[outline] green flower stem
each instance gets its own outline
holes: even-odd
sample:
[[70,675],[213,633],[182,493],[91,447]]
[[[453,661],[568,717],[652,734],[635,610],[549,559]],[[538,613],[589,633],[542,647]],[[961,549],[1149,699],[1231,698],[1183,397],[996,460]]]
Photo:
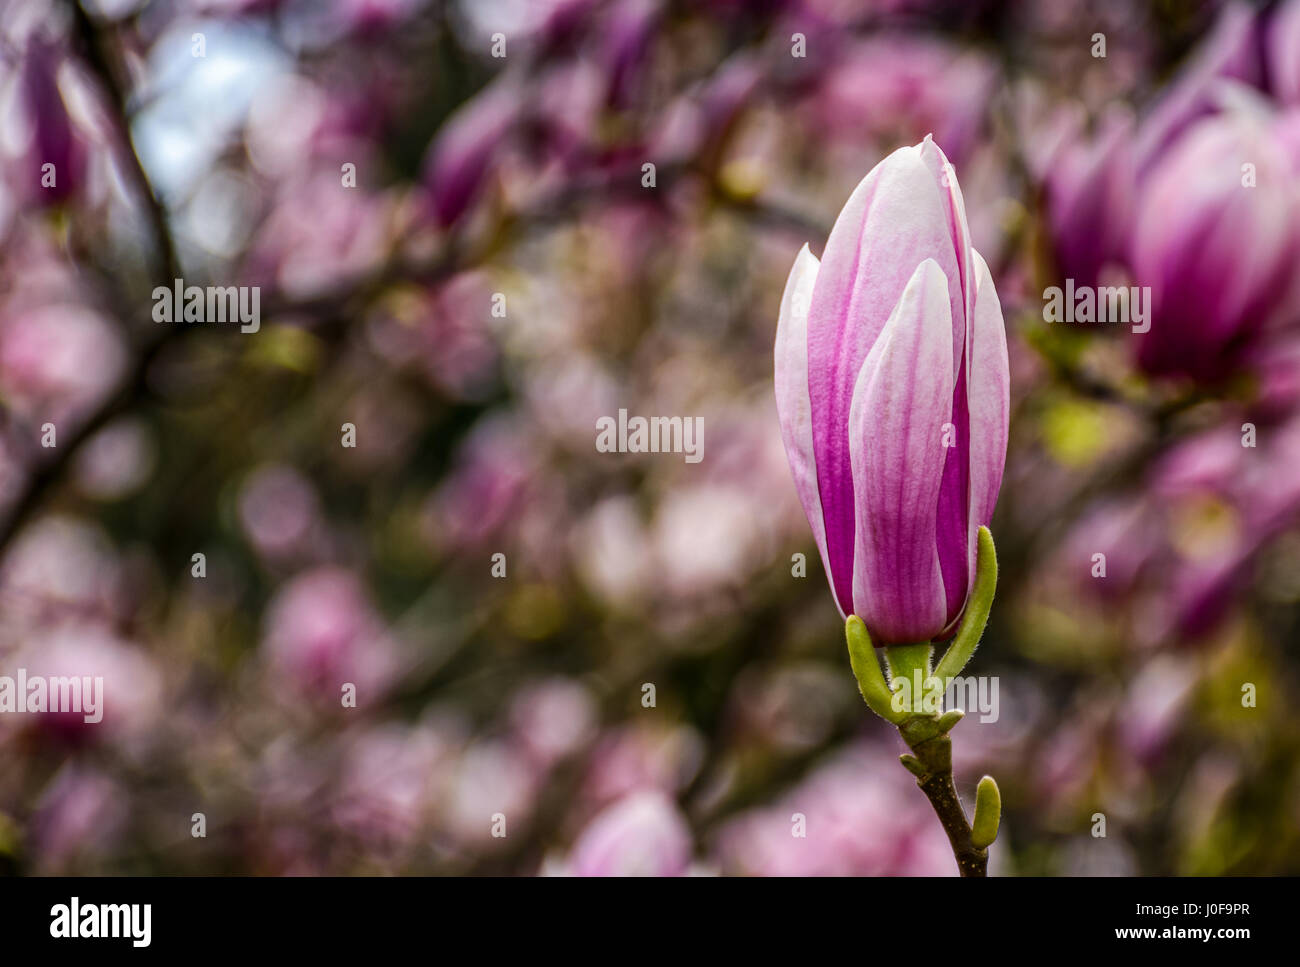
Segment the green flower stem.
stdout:
[[923,700],[937,678],[941,689],[962,671],[973,654],[985,628],[996,584],[997,566],[992,536],[986,527],[980,527],[976,580],[953,642],[932,672],[933,646],[929,643],[892,645],[883,649],[890,680],[887,686],[866,625],[855,615],[846,621],[846,635],[852,666],[866,705],[895,726],[911,751],[899,760],[916,777],[918,787],[926,794],[949,839],[961,877],[987,876],[988,848],[996,838],[1000,821],[1000,793],[993,778],[985,775],[978,785],[973,822],[968,822],[953,781],[950,731],[965,714],[960,710],[927,711]]
[[896,711],[900,708],[909,715],[922,712],[921,704],[931,675],[930,664],[934,647],[928,642],[923,643],[887,646],[884,650],[890,674],[891,691],[895,693],[892,705]]

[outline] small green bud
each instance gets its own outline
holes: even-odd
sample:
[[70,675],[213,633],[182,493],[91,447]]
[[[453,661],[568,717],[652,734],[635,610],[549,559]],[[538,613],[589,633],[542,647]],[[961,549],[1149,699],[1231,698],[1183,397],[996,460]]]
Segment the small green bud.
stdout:
[[926,771],[916,756],[909,754],[904,754],[900,756],[900,761],[902,765],[919,778],[924,778]]
[[980,781],[977,788],[975,809],[971,835],[972,844],[977,848],[982,849],[993,843],[997,835],[1000,822],[1000,792],[994,778],[986,775]]

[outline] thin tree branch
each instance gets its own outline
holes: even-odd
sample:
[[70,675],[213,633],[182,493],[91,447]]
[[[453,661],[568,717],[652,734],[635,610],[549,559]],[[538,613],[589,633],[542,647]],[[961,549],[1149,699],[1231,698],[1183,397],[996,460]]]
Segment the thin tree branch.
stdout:
[[[133,144],[125,114],[123,89],[109,49],[89,15],[76,0],[68,0],[73,18],[77,52],[102,87],[117,149],[116,153],[125,177],[144,209],[154,257],[153,270],[158,277],[169,280],[180,276],[180,265],[163,206],[153,191]],[[41,503],[47,489],[59,479],[79,445],[118,415],[128,410],[139,397],[147,392],[147,371],[169,337],[186,329],[167,327],[154,330],[136,358],[131,370],[115,392],[87,419],[66,434],[48,461],[39,464],[27,473],[19,493],[0,527],[0,548],[4,547]]]
[[104,91],[115,137],[118,142],[118,156],[124,176],[144,209],[155,259],[154,271],[158,278],[167,281],[180,277],[180,264],[163,205],[154,191],[133,144],[126,112],[126,99],[119,77],[123,71],[109,45],[105,44],[101,34],[79,1],[67,0],[73,16],[78,52]]
[[908,766],[917,776],[917,785],[927,796],[949,839],[961,877],[987,877],[988,850],[975,847],[972,841],[972,828],[966,817],[953,781],[950,736],[942,734],[909,745],[915,757],[913,764]]

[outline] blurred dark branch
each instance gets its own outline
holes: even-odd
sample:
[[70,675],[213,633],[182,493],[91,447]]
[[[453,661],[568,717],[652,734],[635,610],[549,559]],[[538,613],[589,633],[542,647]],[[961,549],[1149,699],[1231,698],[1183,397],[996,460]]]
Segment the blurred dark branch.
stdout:
[[155,258],[154,273],[160,280],[167,281],[180,277],[180,264],[168,224],[165,209],[153,189],[135,150],[126,113],[126,98],[119,77],[124,73],[111,48],[79,1],[67,0],[73,15],[77,51],[90,69],[106,95],[105,99],[118,149],[117,155],[123,174],[144,210]]
[[[453,233],[433,255],[412,260],[399,252],[368,274],[346,280],[326,291],[300,299],[272,293],[263,304],[267,317],[344,317],[375,300],[393,285],[404,283],[434,285],[483,262],[506,245],[511,231],[526,232],[566,222],[587,209],[617,199],[628,201],[643,200],[648,205],[666,206],[668,194],[686,178],[709,179],[709,173],[685,162],[665,165],[658,171],[664,185],[653,194],[640,186],[640,168],[632,167],[572,180],[546,197],[517,212],[505,212],[491,230],[476,239]],[[735,196],[710,180],[707,186],[717,206],[759,224],[823,239],[830,231],[819,219],[762,199]]]
[[29,470],[18,495],[0,526],[0,550],[4,549],[13,537],[37,510],[51,488],[61,480],[79,446],[118,416],[132,411],[146,398],[152,395],[148,385],[148,374],[153,363],[167,342],[179,335],[198,331],[193,328],[160,327],[160,334],[152,339],[134,361],[130,371],[117,390],[95,411],[69,431],[65,428],[52,456]]
[[830,233],[831,227],[819,219],[773,201],[756,198],[737,197],[715,184],[712,197],[724,207],[760,226],[801,234],[821,246]]
[[[133,145],[125,112],[125,98],[114,57],[99,30],[79,2],[68,0],[74,21],[75,49],[104,90],[104,107],[109,114],[117,149],[116,154],[121,170],[144,211],[154,259],[153,272],[157,278],[169,280],[180,277],[180,265],[164,208],[154,192]],[[147,380],[149,369],[166,340],[190,329],[175,327],[155,327],[139,350],[130,370],[116,391],[96,411],[70,431],[65,427],[62,439],[47,460],[40,462],[26,474],[19,492],[0,527],[1,550],[41,504],[48,490],[61,479],[78,446],[117,416],[133,408],[148,393]],[[130,293],[121,292],[113,299],[118,306],[131,304]],[[129,325],[118,319],[128,343],[136,342]]]
[[[104,91],[104,106],[112,126],[118,164],[143,211],[153,255],[153,273],[159,279],[181,278],[181,267],[164,208],[152,188],[135,149],[125,111],[125,95],[118,77],[121,69],[95,23],[77,1],[69,0],[68,6],[73,17],[74,47]],[[47,490],[59,481],[76,449],[111,420],[134,407],[147,392],[147,373],[165,341],[188,329],[164,328],[152,330],[121,385],[98,409],[64,436],[50,458],[32,467],[0,528],[0,548],[5,547],[43,500]],[[119,292],[113,302],[119,305],[131,304],[130,294]],[[118,319],[129,344],[135,341],[130,326]]]

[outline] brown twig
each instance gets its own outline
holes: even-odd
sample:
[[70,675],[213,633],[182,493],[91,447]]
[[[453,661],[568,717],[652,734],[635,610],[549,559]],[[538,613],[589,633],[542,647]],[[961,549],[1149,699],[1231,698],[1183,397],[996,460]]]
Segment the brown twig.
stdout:
[[988,850],[975,847],[972,841],[972,828],[967,819],[954,785],[952,770],[951,739],[949,735],[943,734],[917,740],[915,744],[909,740],[905,729],[900,730],[916,758],[907,766],[917,777],[917,785],[927,796],[949,839],[961,877],[987,877]]
[[92,72],[105,94],[106,106],[111,116],[113,133],[118,142],[118,153],[124,175],[144,209],[156,261],[155,272],[160,279],[171,280],[180,276],[180,263],[167,221],[166,209],[154,191],[133,144],[125,107],[126,101],[122,86],[118,79],[121,69],[114,62],[109,46],[103,43],[101,34],[81,4],[75,0],[67,0],[73,17],[80,56]]
[[[154,272],[167,279],[180,277],[179,261],[163,207],[153,190],[133,145],[125,116],[123,91],[99,31],[79,2],[68,0],[74,21],[78,52],[103,89],[124,176],[144,207],[155,259]],[[114,418],[127,410],[147,389],[147,373],[170,334],[189,331],[184,328],[165,327],[156,331],[143,346],[126,378],[115,392],[97,410],[65,436],[50,460],[37,466],[26,475],[21,489],[0,526],[0,547],[4,546],[36,509],[49,486],[58,480],[78,446]]]

